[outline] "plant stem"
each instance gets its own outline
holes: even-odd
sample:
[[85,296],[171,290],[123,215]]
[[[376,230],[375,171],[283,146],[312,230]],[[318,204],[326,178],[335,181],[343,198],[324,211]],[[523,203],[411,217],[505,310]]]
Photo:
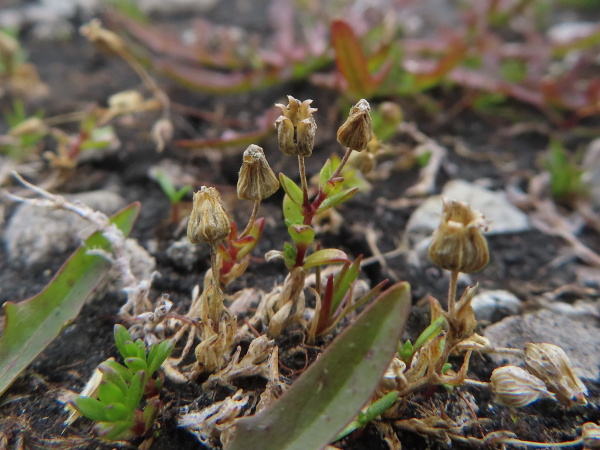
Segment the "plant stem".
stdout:
[[217,264],[217,257],[218,245],[211,245],[211,266],[213,278],[213,284],[216,290],[220,291],[220,281],[219,272]]
[[343,168],[347,162],[353,150],[349,148],[347,148],[345,153],[340,162],[336,170],[330,179],[338,178],[340,175]]
[[298,156],[299,171],[300,175],[302,189],[303,195],[303,206],[305,209],[309,206],[308,193],[308,188],[306,174],[306,170],[304,156]]
[[448,312],[449,316],[454,317],[455,309],[455,302],[457,287],[457,283],[459,272],[457,271],[452,271],[451,273],[449,286],[448,297]]
[[240,239],[246,236],[250,231],[253,225],[257,215],[260,203],[260,200],[255,200],[252,213],[248,223],[247,225],[241,234],[238,239]]

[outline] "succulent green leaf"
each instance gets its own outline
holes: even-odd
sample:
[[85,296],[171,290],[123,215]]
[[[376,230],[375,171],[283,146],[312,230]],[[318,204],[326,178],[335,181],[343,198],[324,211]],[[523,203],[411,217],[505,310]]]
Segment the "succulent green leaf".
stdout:
[[348,261],[342,269],[339,274],[335,277],[333,295],[331,309],[332,312],[336,310],[342,301],[352,284],[357,278],[360,271],[360,262],[362,258],[358,257],[351,265]]
[[344,177],[338,177],[333,179],[332,179],[325,183],[323,187],[323,190],[327,197],[328,198],[332,197],[338,194],[342,189],[344,185]]
[[147,404],[143,412],[143,420],[145,427],[146,431],[151,429],[153,425],[158,414],[161,402],[158,397],[153,397],[147,400]]
[[166,340],[152,346],[149,352],[147,360],[148,372],[148,376],[152,376],[159,368],[171,353],[173,349],[175,344],[174,340]]
[[124,326],[120,324],[116,324],[113,329],[115,343],[119,351],[123,358],[131,357],[137,355],[137,351],[128,344],[133,343],[132,337]]
[[293,202],[300,206],[303,204],[303,193],[301,188],[288,177],[280,172],[280,183],[285,192],[290,198]]
[[295,382],[272,406],[251,417],[238,419],[235,434],[227,450],[243,450],[251,448],[266,450],[298,450],[324,448],[367,402],[377,387],[389,363],[396,351],[399,339],[403,332],[411,303],[410,286],[404,282],[395,284],[382,294],[366,309],[359,316]]
[[418,338],[414,345],[413,353],[422,347],[424,343],[425,343],[432,339],[440,333],[442,328],[445,323],[445,318],[442,316],[440,316],[424,330]]
[[[104,258],[96,254],[88,254],[87,250],[93,248],[110,252],[111,248],[109,243],[102,235],[100,231],[90,236],[80,248],[72,255],[42,292],[29,299],[16,303],[8,301],[3,306],[6,320],[3,334],[0,340],[0,396],[27,365],[57,337],[65,326],[76,318],[84,302],[111,267],[110,263]],[[125,236],[129,234],[140,209],[140,203],[134,203],[113,216],[111,220]]]
[[99,370],[104,374],[110,373],[108,371],[113,371],[117,373],[119,377],[120,377],[127,383],[130,381],[133,374],[131,370],[117,362],[112,359],[110,359],[103,362],[99,365]]
[[336,249],[323,249],[311,254],[306,258],[305,258],[303,267],[306,269],[313,267],[330,264],[339,263],[343,263],[348,261],[348,257],[343,251]]
[[134,409],[131,409],[122,403],[110,403],[106,408],[107,422],[115,422],[125,420],[132,415]]
[[140,358],[136,357],[128,357],[130,358],[125,358],[125,365],[134,372],[143,371],[147,370],[147,364],[145,360],[145,359]]
[[124,400],[126,406],[130,411],[136,409],[140,402],[144,393],[146,372],[140,370],[134,374],[130,383],[128,392]]
[[137,352],[136,356],[141,359],[145,361],[146,361],[146,348],[144,342],[140,339],[139,339],[135,341],[135,344],[137,348]]
[[285,241],[284,246],[284,260],[287,267],[290,268],[294,267],[296,263],[297,251],[296,247],[290,243]]
[[302,206],[296,203],[286,194],[283,201],[283,212],[286,225],[288,226],[296,224],[302,224],[304,220],[303,210]]
[[103,375],[103,381],[105,380],[115,386],[119,389],[122,396],[126,393],[128,388],[127,383],[130,379],[131,375],[130,371],[124,367],[119,365],[126,373],[126,378],[124,377],[122,372],[116,370],[111,366],[106,364],[106,362],[104,362],[99,365],[99,369]]
[[108,405],[112,403],[121,402],[123,399],[124,391],[118,386],[107,380],[105,375],[103,375],[103,378],[100,384],[98,392],[98,399],[103,403]]
[[315,236],[315,232],[313,228],[309,225],[290,225],[288,228],[288,232],[295,243],[298,245],[308,246],[309,244],[313,242]]
[[131,420],[122,420],[124,421],[112,422],[102,422],[95,425],[94,428],[95,433],[100,437],[107,440],[118,440],[122,441],[131,439],[135,437],[135,434],[133,430],[135,421]]
[[94,421],[98,422],[107,421],[108,419],[106,408],[106,405],[105,405],[97,399],[85,396],[79,396],[71,401],[72,406],[80,413],[84,416]]
[[348,200],[352,197],[357,193],[359,189],[355,187],[340,192],[325,199],[317,211],[317,214],[322,212],[328,209],[336,206]]

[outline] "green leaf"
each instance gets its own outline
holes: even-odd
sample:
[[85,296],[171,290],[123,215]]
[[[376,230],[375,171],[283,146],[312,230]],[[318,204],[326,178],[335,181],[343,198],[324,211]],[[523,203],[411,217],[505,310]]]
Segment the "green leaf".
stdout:
[[175,345],[175,341],[170,339],[171,340],[165,340],[158,344],[153,345],[150,349],[147,360],[148,370],[148,376],[152,376],[159,368],[171,353]]
[[134,372],[143,371],[147,370],[147,364],[145,360],[145,359],[140,358],[136,357],[128,357],[130,358],[125,358],[125,365]]
[[283,211],[285,222],[287,226],[301,224],[304,222],[303,207],[300,205],[291,200],[290,196],[286,194],[283,200]]
[[338,194],[342,189],[344,185],[344,177],[338,177],[330,180],[324,184],[323,189],[324,193],[326,194],[328,198],[332,197]]
[[102,422],[95,425],[94,428],[95,433],[100,437],[107,440],[118,440],[122,441],[131,439],[135,437],[135,434],[133,430],[135,422],[134,420],[123,420],[125,421],[111,422]]
[[[6,319],[4,333],[0,339],[0,395],[4,392],[17,376],[26,368],[28,364],[56,338],[64,327],[76,318],[86,299],[112,266],[103,256],[87,254],[87,249],[91,248],[111,251],[110,243],[98,232],[88,238],[82,246],[70,257],[43,291],[31,298],[17,303],[8,301],[3,306]],[[113,216],[111,220],[125,235],[129,234],[140,209],[140,203],[134,203]]]
[[155,397],[148,399],[147,404],[143,412],[143,420],[145,427],[145,432],[151,429],[153,425],[158,414],[159,409],[161,402],[158,397]]
[[333,173],[333,170],[332,163],[331,159],[328,159],[321,170],[319,176],[319,185],[322,189],[331,177]]
[[133,342],[132,337],[124,326],[120,324],[116,324],[113,329],[115,343],[119,351],[123,358],[125,358],[137,355],[137,348],[130,346]]
[[393,285],[366,309],[360,315],[294,383],[272,406],[251,417],[238,419],[235,433],[228,450],[260,449],[265,450],[298,450],[324,448],[368,401],[377,387],[389,363],[397,349],[399,339],[403,332],[411,303],[410,286],[404,282]]
[[412,349],[411,349],[413,353],[419,349],[427,342],[432,339],[439,334],[442,328],[445,323],[445,318],[442,316],[440,316],[424,330],[421,334],[417,339]]
[[315,236],[315,232],[313,228],[309,225],[296,225],[298,224],[288,226],[288,232],[294,242],[298,245],[308,246],[309,244],[313,242]]
[[348,291],[351,285],[357,278],[360,271],[360,262],[362,258],[358,257],[351,265],[348,261],[342,269],[339,274],[335,277],[333,295],[331,309],[332,312],[336,311],[341,302]]
[[321,205],[317,210],[317,214],[322,212],[328,209],[336,206],[348,200],[352,197],[357,193],[359,189],[355,186],[354,188],[348,189],[338,193],[337,194],[327,198]]
[[279,177],[281,185],[285,192],[290,198],[293,202],[302,207],[303,201],[303,193],[301,188],[288,177],[284,174],[280,173]]
[[353,421],[337,435],[334,441],[341,439],[359,428],[363,427],[382,414],[388,409],[394,405],[399,396],[399,391],[392,391],[376,401],[369,406],[364,413],[359,412],[357,419]]
[[146,373],[142,370],[136,373],[135,373],[131,381],[127,395],[124,399],[125,405],[129,410],[133,410],[137,408],[143,396],[145,385],[144,387]]
[[70,402],[77,411],[78,411],[84,416],[94,421],[98,422],[107,421],[108,419],[107,417],[106,406],[97,399],[85,396],[79,396],[74,399]]
[[286,241],[285,243],[284,241],[284,260],[287,267],[290,268],[294,267],[296,263],[297,254],[297,250],[295,246],[290,243]]
[[348,262],[348,257],[343,251],[336,249],[322,249],[312,254],[305,258],[303,268],[307,269],[312,267],[330,264]]
[[119,402],[123,400],[123,396],[126,391],[127,390],[123,391],[118,385],[114,384],[106,379],[106,375],[104,375],[99,387],[98,394],[98,398],[102,403],[107,404],[115,403]]
[[122,403],[112,403],[106,407],[107,422],[115,422],[125,420],[132,415],[135,408],[130,409]]
[[103,379],[119,388],[123,395],[128,391],[127,383],[131,378],[131,373],[128,369],[113,361],[117,365],[123,370],[115,370],[114,365],[108,365],[108,360],[99,365],[98,369],[103,373]]

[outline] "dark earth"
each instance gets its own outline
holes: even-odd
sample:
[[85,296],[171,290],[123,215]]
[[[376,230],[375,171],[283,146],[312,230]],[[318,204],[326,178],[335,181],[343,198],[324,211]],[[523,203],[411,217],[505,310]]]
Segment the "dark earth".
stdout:
[[[141,213],[131,235],[155,257],[160,275],[152,285],[151,300],[168,293],[178,312],[184,314],[190,302],[190,292],[209,267],[208,253],[190,268],[175,265],[165,252],[171,243],[185,235],[185,229],[170,222],[170,203],[158,185],[148,174],[150,168],[166,158],[182,166],[195,181],[195,190],[203,185],[216,186],[221,192],[228,211],[242,224],[251,211],[250,205],[236,199],[235,188],[243,147],[207,151],[182,149],[171,143],[163,153],[157,153],[148,135],[153,122],[151,117],[138,119],[134,126],[116,125],[122,148],[99,159],[81,163],[59,189],[64,194],[114,187],[127,202],[142,201]],[[112,292],[85,305],[77,319],[37,358],[0,399],[0,448],[115,448],[92,437],[90,420],[81,419],[67,429],[63,424],[66,414],[57,399],[63,389],[79,392],[99,362],[118,354],[111,333],[124,298],[120,292]],[[548,147],[549,135],[536,130],[512,135],[501,132],[513,124],[509,119],[468,108],[442,118],[432,116],[420,102],[401,97],[392,99],[402,107],[404,116],[437,142],[460,139],[473,154],[464,155],[448,144],[449,160],[456,171],[441,170],[436,179],[437,193],[449,179],[488,179],[495,190],[517,182],[525,189],[529,179],[541,171],[539,160]],[[138,79],[123,61],[100,52],[78,34],[64,42],[33,41],[25,28],[19,36],[42,80],[50,86],[50,95],[40,106],[48,116],[80,110],[93,101],[103,105],[111,94],[140,85]],[[464,386],[453,394],[441,388],[415,394],[402,410],[403,418],[416,417],[425,409],[450,416],[464,409],[461,397],[470,393],[479,407],[478,418],[487,420],[467,433],[479,437],[493,430],[508,430],[524,440],[555,442],[577,439],[583,422],[600,422],[599,385],[586,379],[589,394],[587,406],[569,408],[544,400],[514,411],[493,402],[490,390]],[[577,283],[574,263],[552,264],[568,246],[563,240],[534,229],[525,233],[489,236],[491,264],[471,278],[485,289],[507,289],[522,299],[524,311],[536,310],[538,295]],[[358,195],[338,209],[344,219],[339,233],[325,233],[319,237],[324,246],[341,248],[352,257],[374,255],[363,231],[373,227],[381,253],[397,249],[410,216],[422,199],[417,199],[394,208],[381,199],[396,200],[417,181],[420,167],[394,163],[399,154],[384,157],[380,163],[393,167],[385,179],[373,178],[371,191]],[[277,102],[285,103],[285,95],[313,99],[319,128],[314,152],[307,162],[309,175],[315,174],[332,153],[342,154],[334,133],[343,119],[339,94],[306,82],[292,82],[244,94],[218,95],[191,92],[168,79],[156,77],[174,105],[184,105],[208,112],[219,111],[222,118],[248,119],[263,112]],[[404,337],[414,340],[428,323],[427,294],[444,301],[448,278],[433,265],[417,271],[401,256],[387,260],[387,268],[375,263],[365,267],[362,275],[374,285],[385,278],[411,282],[414,307]],[[191,434],[176,427],[178,408],[193,403],[203,407],[232,394],[224,389],[208,393],[201,391],[200,381],[179,386],[166,380],[163,395],[164,408],[157,422],[151,449],[203,448]],[[246,273],[227,288],[229,294],[252,285],[266,290],[283,280],[286,271],[280,262],[266,263],[262,256],[270,249],[281,249],[286,236],[280,213],[282,190],[264,202],[259,215],[269,217],[263,238]],[[20,301],[41,291],[71,253],[50,256],[46,261],[25,271],[8,259],[5,247],[0,247],[0,300]],[[322,350],[331,339],[317,341],[317,346],[303,346],[303,331],[296,327],[278,339],[283,375],[291,382]],[[217,120],[210,122],[174,110],[175,140],[218,135],[225,127]],[[265,26],[262,14],[230,14],[231,2],[221,2],[207,17],[216,23],[234,24],[255,32]],[[260,142],[275,173],[297,174],[296,162],[277,151],[277,141],[273,132]],[[370,426],[335,444],[344,449],[387,449],[374,427]],[[425,94],[443,112],[462,99],[461,89],[442,85]],[[398,437],[406,449],[447,448],[442,441],[399,430]],[[505,106],[523,121],[547,124],[547,118],[527,105],[509,100]],[[495,366],[487,356],[474,356],[469,370],[472,378],[487,381]],[[600,237],[592,228],[585,228],[581,238],[593,251],[600,252]],[[586,139],[566,129],[559,131],[574,147],[585,144]],[[405,137],[393,137],[389,143],[405,149],[414,143]],[[584,120],[582,125],[597,132],[600,122],[594,117]],[[2,233],[16,205],[7,203]],[[265,382],[252,379],[241,382],[261,389]],[[33,182],[40,182],[52,170],[47,165]],[[159,18],[170,23],[184,23],[184,17]],[[588,300],[598,300],[598,292],[587,291]],[[497,161],[504,159],[513,162],[509,170]],[[570,205],[559,205],[561,212],[574,208]],[[289,350],[304,347],[303,356]],[[455,442],[453,448],[473,448]],[[142,444],[140,439],[131,443],[132,448]],[[82,23],[75,17],[72,23],[78,27]]]

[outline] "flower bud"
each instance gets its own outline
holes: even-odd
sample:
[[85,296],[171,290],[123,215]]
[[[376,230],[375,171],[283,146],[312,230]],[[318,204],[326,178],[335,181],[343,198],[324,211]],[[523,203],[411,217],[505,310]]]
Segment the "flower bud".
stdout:
[[545,384],[541,380],[530,374],[525,370],[519,367],[510,365],[497,368],[492,372],[490,380],[491,385],[496,401],[506,406],[513,407],[523,407],[536,401],[541,398],[554,398],[554,395],[547,391]]
[[370,113],[370,105],[365,99],[361,99],[356,105],[351,108],[348,119],[345,122],[338,130],[337,137],[338,142],[342,145],[356,151],[364,151],[373,137],[372,124]]
[[271,169],[265,157],[263,149],[256,145],[252,144],[244,151],[243,158],[243,162],[239,174],[237,186],[237,193],[239,198],[252,200],[261,201],[267,198],[277,191],[279,187],[279,182],[276,176]]
[[525,347],[525,365],[527,370],[545,382],[549,390],[554,393],[559,401],[567,406],[571,406],[575,403],[582,405],[588,404],[584,396],[587,394],[587,389],[578,376],[575,374],[570,360],[562,348],[556,345],[545,343],[527,343]]
[[288,105],[276,104],[282,111],[282,115],[276,120],[275,125],[278,135],[279,148],[286,156],[310,156],[312,153],[317,125],[312,114],[318,109],[309,107],[313,100],[306,100],[302,102],[288,95]]
[[227,237],[230,231],[230,221],[222,206],[219,193],[215,188],[203,186],[200,191],[194,193],[192,211],[189,219],[187,232],[190,242],[194,244],[205,242],[215,246],[219,245],[223,239]]
[[440,224],[433,234],[433,238],[429,248],[429,256],[433,263],[446,270],[470,273],[478,271],[485,267],[489,260],[489,252],[487,242],[481,231],[487,230],[484,217],[480,212],[472,210],[468,203],[443,198],[443,210]]

